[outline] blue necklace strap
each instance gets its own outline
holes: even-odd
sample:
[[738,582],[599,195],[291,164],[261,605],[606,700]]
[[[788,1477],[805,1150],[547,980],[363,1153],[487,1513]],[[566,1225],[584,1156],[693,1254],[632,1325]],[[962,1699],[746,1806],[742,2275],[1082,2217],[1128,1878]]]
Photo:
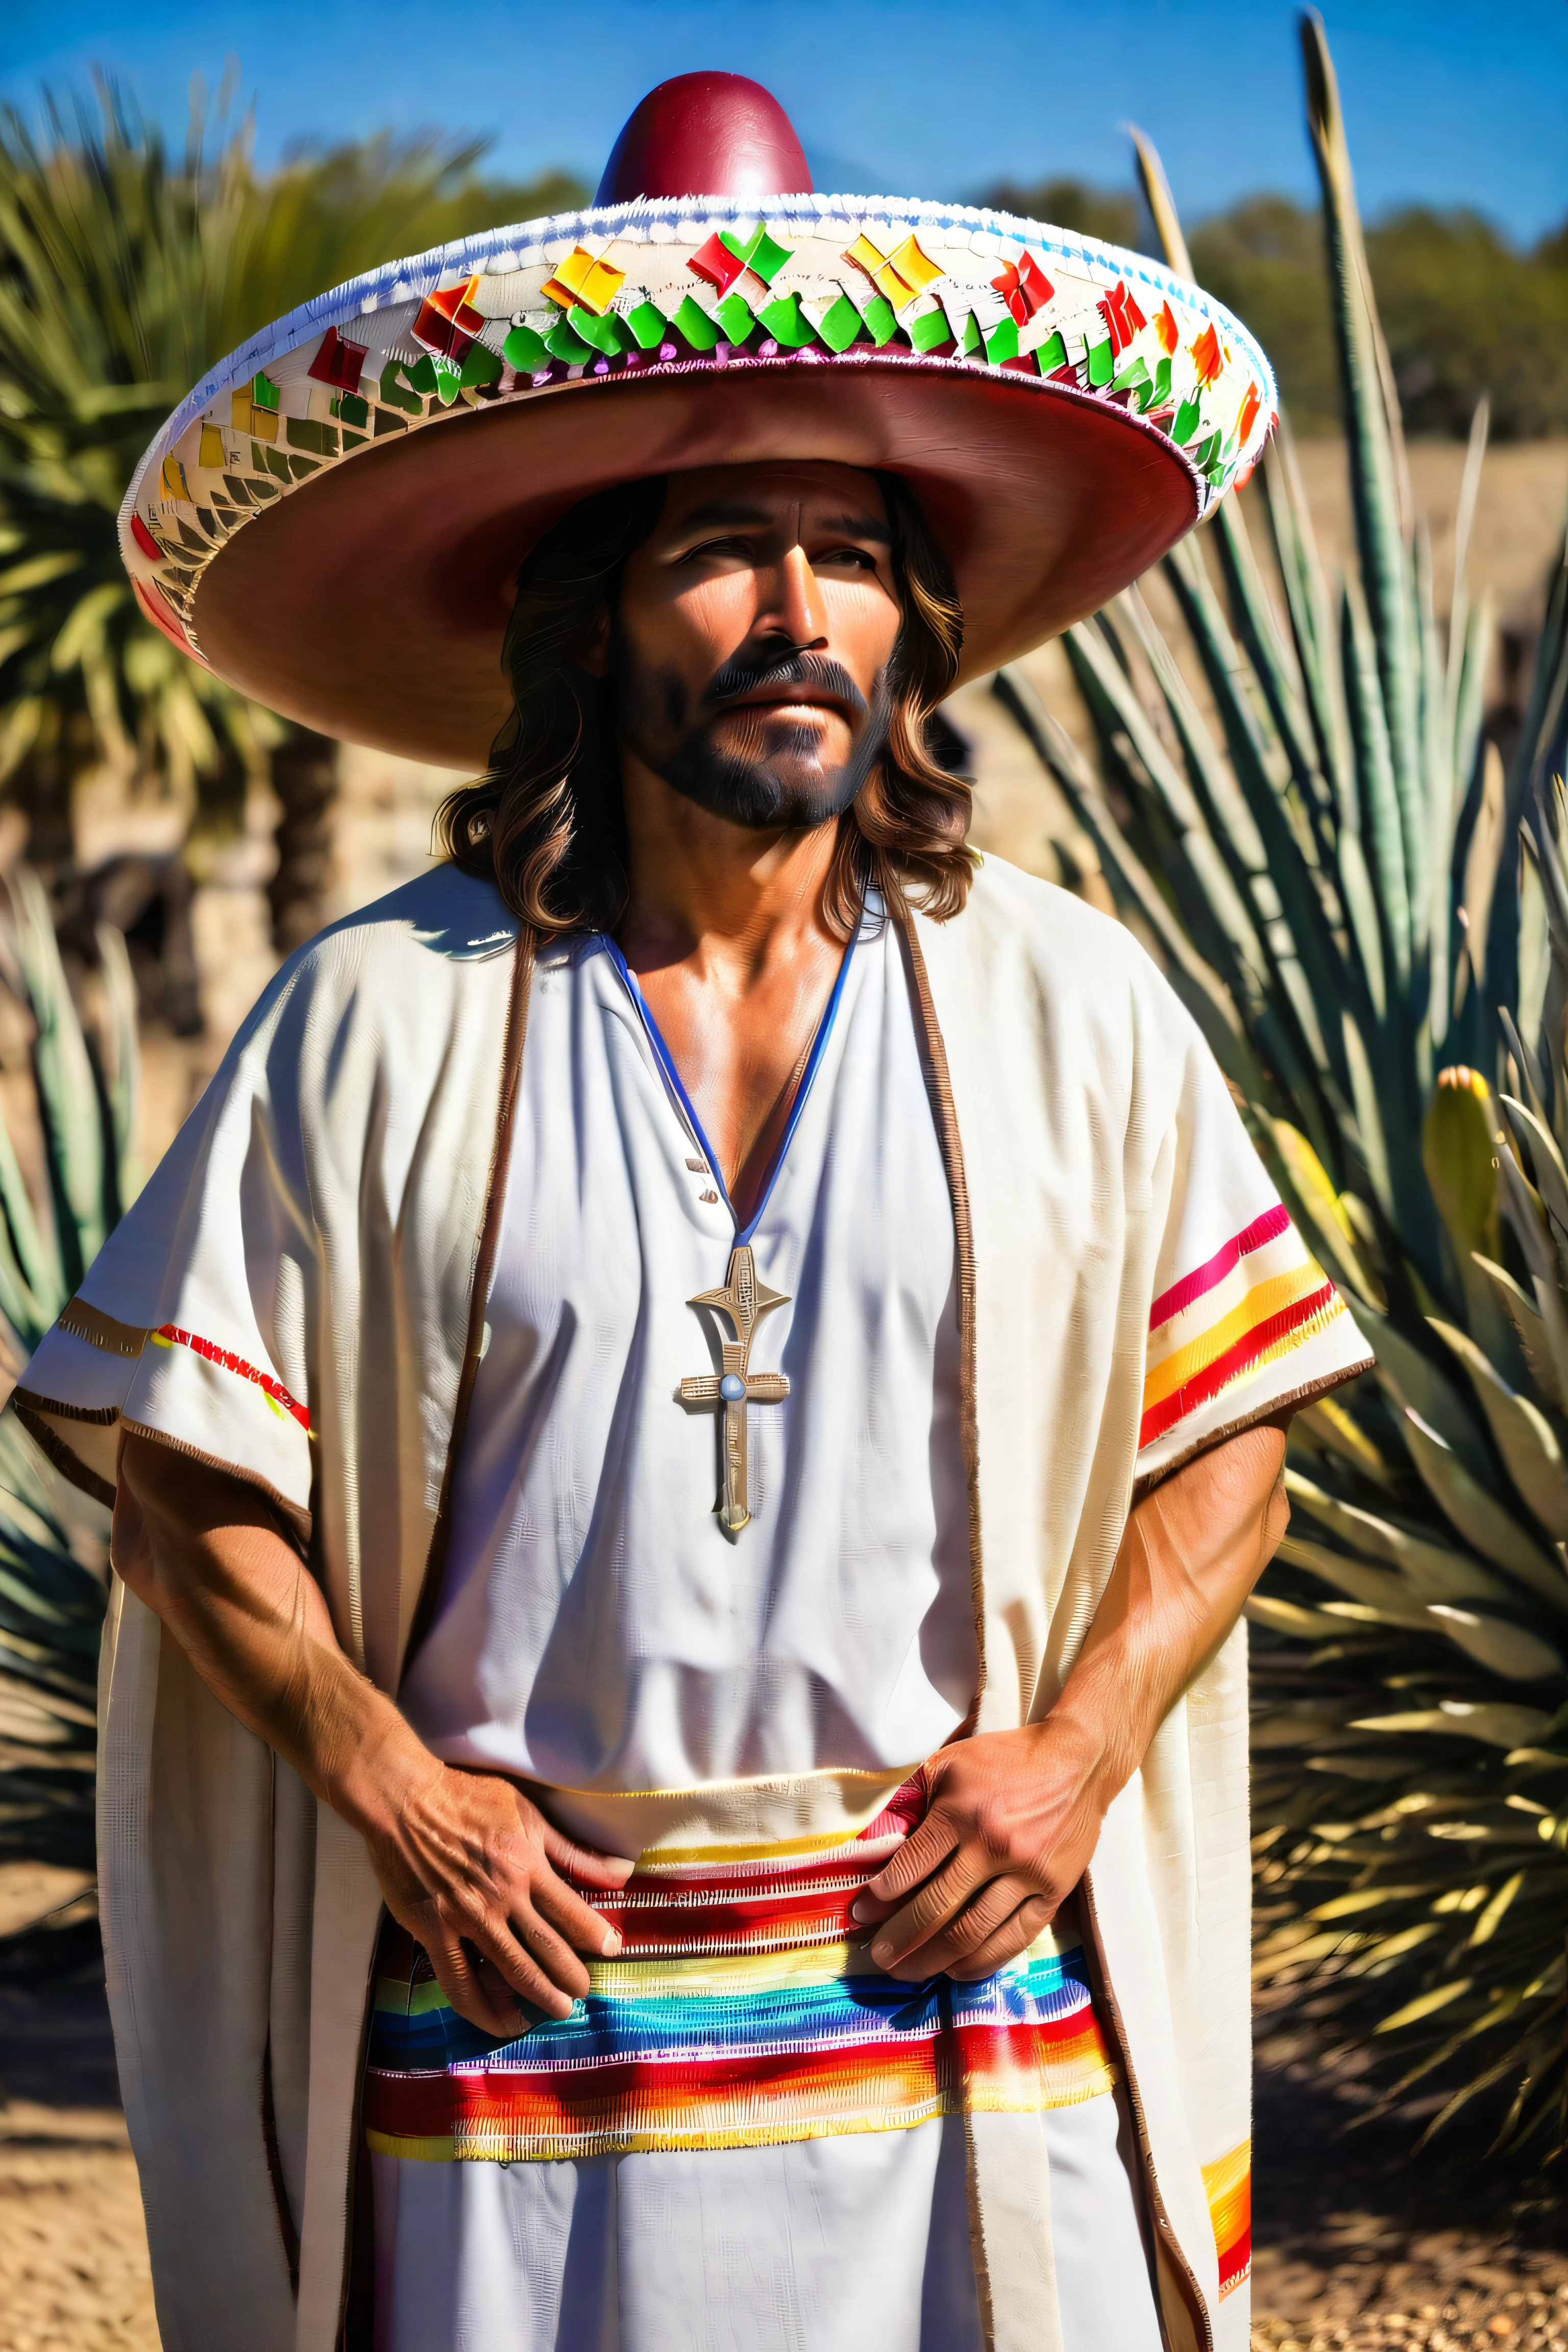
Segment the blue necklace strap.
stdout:
[[[771,1161],[753,1214],[742,1229],[737,1224],[734,1246],[746,1245],[755,1234],[801,1118],[836,1020],[864,916],[847,943],[830,996],[818,1024],[794,1099],[784,1134]],[[731,1214],[736,1215],[720,1164],[641,989],[614,937],[607,932],[599,934],[638,1013],[658,1066]]]

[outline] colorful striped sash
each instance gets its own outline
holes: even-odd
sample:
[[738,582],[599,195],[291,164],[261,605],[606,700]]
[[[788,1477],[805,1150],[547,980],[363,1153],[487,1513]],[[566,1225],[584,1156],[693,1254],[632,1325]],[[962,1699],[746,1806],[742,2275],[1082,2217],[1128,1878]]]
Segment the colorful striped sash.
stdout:
[[376,2152],[428,2161],[551,2159],[651,2150],[730,2147],[900,2128],[960,2110],[1042,2111],[1108,2093],[1117,2079],[1092,2008],[1081,1948],[1063,1926],[984,1981],[901,1983],[876,1968],[849,1906],[920,1818],[921,1784],[910,1782],[859,1837],[797,1862],[763,1846],[722,1862],[662,1864],[647,1855],[620,1894],[592,1898],[625,1939],[616,1960],[588,1963],[590,1990],[564,2020],[540,2019],[517,2038],[499,2042],[468,2024],[447,2005],[421,1948],[390,1922],[381,1941],[363,2107],[369,2146]]

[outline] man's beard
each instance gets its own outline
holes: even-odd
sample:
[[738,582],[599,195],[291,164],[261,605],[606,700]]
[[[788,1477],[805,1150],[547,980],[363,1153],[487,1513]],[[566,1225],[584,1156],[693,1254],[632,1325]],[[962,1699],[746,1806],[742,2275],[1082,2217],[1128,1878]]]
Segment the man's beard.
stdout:
[[[829,656],[795,649],[769,660],[731,659],[717,671],[694,709],[689,691],[676,671],[642,667],[618,634],[612,651],[610,683],[615,730],[653,772],[694,803],[739,825],[756,830],[812,830],[836,818],[851,805],[885,749],[892,705],[885,669],[879,674],[869,705],[842,665]],[[740,749],[721,749],[710,731],[709,720],[763,682],[777,686],[801,686],[832,697],[849,711],[852,733],[848,757],[841,765],[828,766],[819,759],[820,728],[788,721],[778,706],[750,707],[733,715],[746,729]]]

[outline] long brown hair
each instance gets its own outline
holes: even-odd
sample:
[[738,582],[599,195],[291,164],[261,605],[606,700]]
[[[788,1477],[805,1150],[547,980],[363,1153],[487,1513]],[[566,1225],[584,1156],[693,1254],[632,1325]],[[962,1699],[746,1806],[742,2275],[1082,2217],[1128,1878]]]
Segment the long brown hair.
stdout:
[[[664,507],[666,478],[658,476],[602,491],[579,501],[538,543],[522,563],[501,657],[513,691],[513,709],[492,747],[488,773],[447,795],[436,816],[437,842],[463,871],[494,880],[508,908],[542,933],[614,929],[627,898],[626,829],[605,688],[576,664],[616,599],[626,562],[655,529]],[[938,765],[927,746],[928,720],[956,678],[963,621],[951,571],[909,487],[894,475],[880,474],[903,621],[887,674],[891,703],[886,749],[849,809],[843,813],[824,896],[824,918],[837,936],[849,938],[870,883],[889,896],[912,895],[935,919],[947,919],[963,907],[976,861],[966,845],[972,798],[970,784]]]

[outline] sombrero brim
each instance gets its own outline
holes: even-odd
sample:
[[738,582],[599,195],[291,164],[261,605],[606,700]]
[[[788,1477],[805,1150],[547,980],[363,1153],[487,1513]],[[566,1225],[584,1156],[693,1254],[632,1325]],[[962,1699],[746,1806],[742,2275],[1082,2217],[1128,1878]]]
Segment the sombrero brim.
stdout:
[[1255,460],[1274,416],[1272,375],[1247,332],[1193,287],[1141,257],[991,213],[799,195],[770,200],[764,217],[730,199],[623,205],[487,235],[343,288],[258,337],[195,391],[147,452],[121,513],[122,547],[142,607],[165,633],[248,696],[326,732],[458,767],[479,768],[510,703],[499,656],[518,562],[544,529],[588,491],[643,475],[773,457],[827,459],[896,471],[910,480],[952,564],[965,614],[964,676],[981,675],[1091,612],[1170,548]]

